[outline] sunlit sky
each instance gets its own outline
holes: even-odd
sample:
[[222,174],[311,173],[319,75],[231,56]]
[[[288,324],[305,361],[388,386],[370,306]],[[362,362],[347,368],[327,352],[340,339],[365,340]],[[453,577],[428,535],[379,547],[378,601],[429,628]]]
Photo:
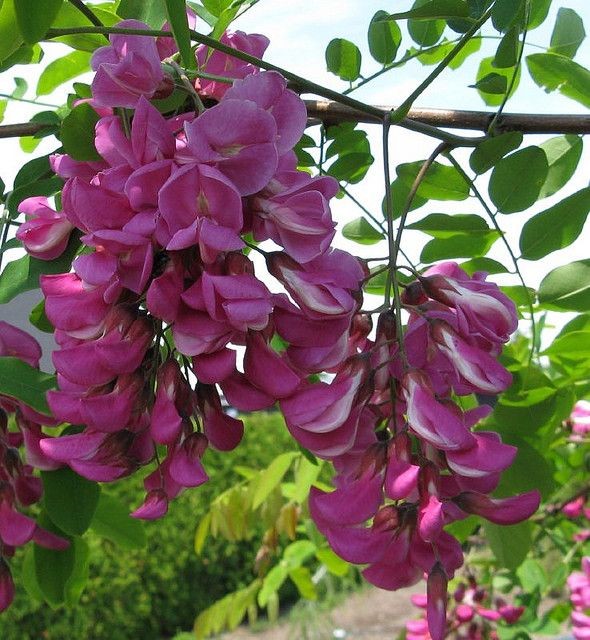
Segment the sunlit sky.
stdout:
[[[371,16],[380,9],[391,12],[405,10],[412,4],[406,1],[342,0],[262,0],[238,20],[235,26],[247,32],[265,33],[272,41],[264,57],[271,62],[335,90],[344,90],[349,86],[327,71],[324,56],[325,47],[333,37],[345,37],[360,46],[363,58],[361,73],[368,76],[380,67],[369,55],[366,35]],[[458,71],[446,70],[416,102],[416,106],[461,109],[486,109],[485,105],[474,89],[467,87],[475,81],[475,61],[494,54],[498,40],[484,40],[481,51],[476,54]],[[371,104],[400,104],[432,69],[413,61],[382,76],[352,95]],[[524,70],[519,90],[505,108],[507,112],[586,113],[583,106],[556,93],[548,94],[537,88]],[[384,188],[380,127],[367,126],[375,162],[366,179],[351,191],[370,210],[379,217]],[[426,158],[438,142],[397,128],[391,132],[390,148],[392,173],[396,164]],[[541,264],[523,261],[521,266],[527,282],[535,287],[550,268],[589,255],[581,238],[574,245],[552,255]],[[545,25],[529,33],[526,54],[541,51],[537,46],[547,47],[559,5],[573,8],[590,26],[590,7],[587,0],[571,0],[567,2],[554,2]],[[17,170],[29,158],[19,149],[18,140],[0,140],[0,175],[9,187]],[[589,151],[585,150],[577,175],[561,192],[536,204],[534,211],[541,211],[588,184]],[[484,214],[474,199],[459,203],[432,202],[413,213],[414,219],[436,212]],[[35,99],[34,90],[40,69],[38,65],[18,66],[0,78],[0,93],[10,93],[13,87],[12,75],[22,76],[30,83],[26,98]],[[11,102],[6,110],[4,124],[25,121],[46,107]],[[499,217],[500,224],[508,233],[507,238],[517,250],[519,231],[528,214],[523,212]],[[333,213],[341,228],[344,223],[359,216],[360,212],[347,199],[334,202]],[[342,239],[338,245],[365,256],[385,255],[384,246],[361,247]],[[414,256],[418,255],[425,236],[409,231],[404,240],[405,248]],[[60,44],[44,44],[47,55],[42,64],[67,52]],[[62,104],[67,90],[67,84],[50,96],[43,96],[42,100],[54,104]],[[590,45],[586,39],[575,58],[583,63],[590,61]],[[49,138],[40,145],[33,155],[41,155],[55,148],[55,140]],[[496,242],[494,257],[510,266],[505,250]],[[528,135],[524,144],[537,144],[546,138]],[[0,304],[0,318],[8,318],[8,310]],[[466,162],[469,153],[458,152],[456,156]],[[403,48],[412,44],[404,32]],[[485,193],[485,178],[481,186]]]

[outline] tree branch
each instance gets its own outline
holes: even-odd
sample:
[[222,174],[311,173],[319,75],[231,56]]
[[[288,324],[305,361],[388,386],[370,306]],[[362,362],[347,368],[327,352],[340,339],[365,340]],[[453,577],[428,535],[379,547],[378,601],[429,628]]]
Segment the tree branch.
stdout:
[[[573,133],[586,134],[590,133],[590,115],[511,113],[501,115],[496,124],[496,130],[500,132],[515,130],[527,134]],[[496,113],[483,111],[470,111],[446,109],[412,108],[405,119],[416,123],[445,128],[486,131]],[[359,111],[333,101],[323,100],[305,100],[309,118],[320,120],[327,124],[349,121],[371,124],[377,124],[374,119]],[[376,106],[384,113],[396,108],[389,106]]]
[[[590,115],[511,113],[501,115],[495,127],[498,132],[519,131],[525,134],[590,134]],[[420,125],[456,129],[486,131],[495,115],[493,112],[421,108],[410,109],[405,120],[399,123],[403,126],[410,122],[413,130],[420,131]],[[379,124],[374,118],[365,113],[334,101],[324,100],[305,100],[309,119],[320,121],[328,125],[348,121],[370,124]],[[0,138],[27,136],[33,135],[50,126],[56,126],[40,123],[29,122],[4,125],[0,125]],[[384,114],[391,111],[393,107],[383,106],[374,106]]]

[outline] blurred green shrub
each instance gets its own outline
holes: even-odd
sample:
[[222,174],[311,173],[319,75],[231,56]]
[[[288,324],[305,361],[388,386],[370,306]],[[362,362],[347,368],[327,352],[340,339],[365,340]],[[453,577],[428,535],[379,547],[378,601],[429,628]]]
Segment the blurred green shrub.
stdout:
[[[263,529],[250,540],[233,543],[222,539],[208,539],[201,558],[194,553],[193,540],[196,526],[208,510],[210,501],[234,482],[236,477],[232,470],[237,464],[257,468],[267,466],[277,454],[288,449],[292,444],[279,412],[245,416],[246,432],[244,440],[235,451],[223,454],[211,451],[206,454],[205,465],[212,480],[201,487],[186,492],[171,504],[169,513],[163,520],[146,524],[147,546],[139,551],[123,550],[89,532],[85,537],[91,548],[90,581],[77,607],[53,609],[33,600],[22,588],[18,593],[13,606],[0,617],[0,639],[9,640],[156,640],[173,637],[179,630],[191,629],[196,615],[229,592],[244,587],[252,581],[254,559]],[[143,488],[139,479],[135,477],[104,488],[133,509],[143,501]],[[22,565],[23,553],[14,559],[12,565],[16,574]]]

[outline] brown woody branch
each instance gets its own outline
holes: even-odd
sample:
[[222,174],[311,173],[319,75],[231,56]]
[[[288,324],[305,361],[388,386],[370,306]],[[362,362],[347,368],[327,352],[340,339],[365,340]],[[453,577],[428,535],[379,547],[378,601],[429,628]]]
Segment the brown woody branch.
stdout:
[[[496,124],[497,131],[519,131],[525,134],[575,133],[582,134],[590,133],[590,115],[507,113],[499,118]],[[442,128],[487,131],[495,115],[493,112],[421,108],[413,108],[408,113],[407,120]],[[327,124],[335,124],[346,121],[361,122],[369,124],[382,124],[366,114],[333,101],[323,100],[305,100],[309,118],[320,120]],[[388,106],[377,106],[385,113],[395,108]]]
[[[525,134],[557,134],[561,133],[590,134],[590,115],[508,113],[503,115],[496,121],[496,131],[519,131]],[[487,131],[495,114],[490,112],[441,109],[415,108],[409,111],[406,119],[415,123],[444,128],[470,130]],[[381,125],[382,122],[367,114],[337,102],[328,100],[305,100],[309,119],[313,121],[321,121],[328,125],[348,121]],[[0,138],[32,136],[53,125],[30,122],[5,125],[0,125]],[[393,107],[378,106],[385,116]]]

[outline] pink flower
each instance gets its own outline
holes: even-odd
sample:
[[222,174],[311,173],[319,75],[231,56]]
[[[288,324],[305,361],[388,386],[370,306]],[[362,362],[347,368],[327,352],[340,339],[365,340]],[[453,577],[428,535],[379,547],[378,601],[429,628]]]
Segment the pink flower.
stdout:
[[287,89],[287,81],[278,73],[274,71],[264,71],[257,74],[250,74],[242,80],[235,80],[233,87],[228,88],[223,100],[234,99],[251,101],[272,115],[277,126],[277,138],[276,142],[278,154],[282,155],[291,150],[303,135],[307,120],[307,113],[305,105],[299,96],[292,91]]
[[18,358],[33,367],[38,368],[40,359],[42,355],[42,351],[38,342],[26,332],[6,322],[0,320],[0,357],[6,356]]
[[[111,34],[109,38],[111,44],[96,50],[92,56],[91,65],[96,74],[92,84],[92,93],[97,104],[102,106],[135,108],[141,95],[151,99],[165,79],[155,39],[151,37],[135,35]],[[144,23],[134,20],[126,20],[115,25],[120,28],[149,29]]]
[[[200,69],[213,75],[221,76],[231,79],[243,78],[252,73],[258,71],[257,67],[219,51],[211,49],[204,45],[198,45],[196,52],[197,61]],[[247,53],[256,57],[261,58],[269,44],[268,38],[259,34],[247,34],[241,31],[230,32],[226,31],[220,38],[220,42],[234,49]],[[196,87],[200,94],[220,100],[232,84],[202,78],[197,80]]]
[[249,195],[263,189],[276,171],[278,164],[278,157],[276,144],[277,128],[275,120],[272,115],[249,100],[228,99],[207,110],[192,122],[185,124],[187,143],[184,153],[196,162],[213,166],[226,176],[235,186],[241,195]]
[[570,417],[572,432],[580,436],[584,436],[590,432],[590,402],[585,400],[580,400],[575,404]]
[[43,260],[52,260],[61,255],[67,246],[70,234],[74,227],[63,214],[52,209],[49,205],[47,198],[41,196],[24,199],[19,206],[19,211],[26,214],[27,221],[19,227],[16,236],[23,244],[27,252],[34,257]]
[[6,610],[11,604],[14,598],[15,592],[15,586],[8,564],[4,558],[0,557],[0,612]]
[[569,518],[577,518],[581,516],[584,510],[585,498],[584,496],[580,496],[574,500],[569,502],[563,506],[561,510],[564,515]]
[[440,562],[436,562],[428,575],[427,584],[427,617],[429,632],[433,640],[442,640],[445,636],[446,622],[447,589],[448,579],[446,573]]
[[464,512],[479,515],[496,524],[507,525],[518,523],[529,518],[538,508],[540,501],[540,494],[536,490],[507,498],[499,499],[491,498],[483,494],[465,491],[452,499]]

